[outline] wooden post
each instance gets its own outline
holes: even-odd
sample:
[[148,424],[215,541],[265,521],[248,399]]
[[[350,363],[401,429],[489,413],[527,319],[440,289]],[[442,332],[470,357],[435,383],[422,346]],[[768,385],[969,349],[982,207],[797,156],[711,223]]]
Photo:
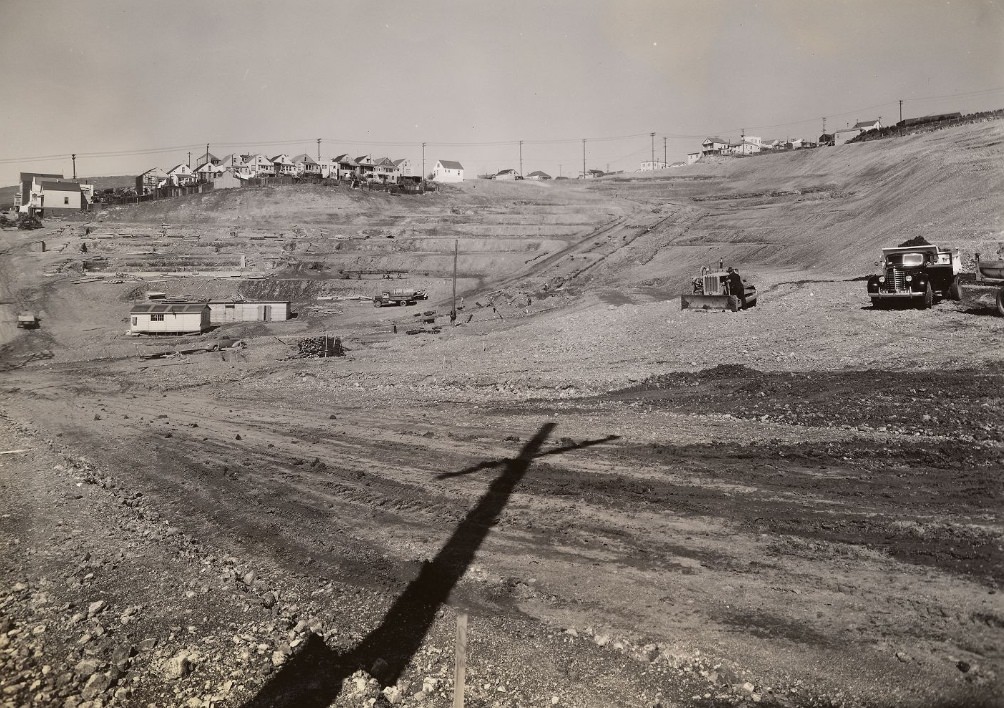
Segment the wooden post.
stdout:
[[467,613],[459,613],[456,620],[457,624],[455,658],[455,682],[453,708],[463,708],[464,701],[468,636],[467,631],[468,617]]
[[453,325],[457,314],[456,303],[456,290],[457,268],[459,241],[455,239],[455,250],[453,266],[453,281],[452,285],[453,295],[453,299],[451,315],[451,325]]

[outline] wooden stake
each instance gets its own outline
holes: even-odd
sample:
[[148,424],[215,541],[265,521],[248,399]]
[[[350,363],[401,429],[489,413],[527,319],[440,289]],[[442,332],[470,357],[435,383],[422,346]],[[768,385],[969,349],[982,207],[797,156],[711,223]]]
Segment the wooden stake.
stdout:
[[467,633],[468,616],[465,612],[457,615],[457,626],[455,656],[455,683],[453,708],[463,708],[464,701],[468,638]]

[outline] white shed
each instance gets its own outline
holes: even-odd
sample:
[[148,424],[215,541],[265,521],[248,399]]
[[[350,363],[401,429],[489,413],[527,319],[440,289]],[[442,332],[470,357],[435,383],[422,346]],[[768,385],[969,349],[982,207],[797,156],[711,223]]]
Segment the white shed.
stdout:
[[464,179],[464,169],[461,163],[455,161],[445,160],[438,160],[433,171],[433,181],[438,182],[462,182]]
[[210,327],[210,307],[205,303],[176,303],[153,302],[134,305],[130,313],[130,333],[179,334],[199,333],[207,331]]
[[255,301],[221,300],[209,302],[211,324],[219,324],[233,322],[264,321],[284,321],[291,318],[291,301]]

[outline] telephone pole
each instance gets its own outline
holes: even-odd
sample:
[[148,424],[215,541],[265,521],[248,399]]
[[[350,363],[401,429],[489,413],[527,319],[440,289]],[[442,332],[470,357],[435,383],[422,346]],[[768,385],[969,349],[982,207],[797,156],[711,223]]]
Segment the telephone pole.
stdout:
[[582,178],[585,179],[586,177],[586,139],[582,139],[583,149],[583,165]]
[[902,115],[902,111],[903,99],[899,100],[899,120],[901,124],[903,119]]
[[425,166],[425,151],[426,143],[422,141],[422,181],[424,185],[426,179]]
[[188,151],[188,157],[187,164],[190,170],[191,164],[191,151]]
[[822,132],[825,136],[826,132],[826,117],[822,117]]
[[72,154],[71,156],[73,164],[73,178],[75,181],[77,176],[76,173],[75,158],[75,154]]
[[520,165],[519,174],[521,176],[523,176],[523,169],[522,148],[523,142],[521,139],[519,142],[519,167]]
[[665,137],[663,138],[664,148],[664,156],[663,165],[664,169],[666,167],[668,163],[667,152],[667,138]]
[[321,155],[321,138],[317,138],[317,157],[318,163],[320,163]]
[[655,161],[654,154],[655,156],[654,147],[654,140],[655,132],[650,133],[651,143],[651,159],[652,169],[655,170]]

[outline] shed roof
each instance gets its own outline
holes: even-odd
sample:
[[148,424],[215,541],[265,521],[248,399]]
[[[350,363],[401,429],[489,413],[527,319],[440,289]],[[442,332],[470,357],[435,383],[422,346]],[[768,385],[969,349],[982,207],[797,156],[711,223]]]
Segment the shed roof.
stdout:
[[77,183],[69,182],[47,181],[42,181],[41,186],[44,191],[55,191],[80,192],[80,185]]
[[204,303],[168,303],[159,302],[155,303],[142,303],[134,305],[129,314],[180,314],[199,313],[208,308],[208,304]]
[[879,122],[878,118],[872,120],[860,121],[856,123],[853,127],[856,129],[865,128],[872,126]]
[[456,161],[446,160],[438,160],[444,169],[455,169],[460,170],[464,169],[460,163]]

